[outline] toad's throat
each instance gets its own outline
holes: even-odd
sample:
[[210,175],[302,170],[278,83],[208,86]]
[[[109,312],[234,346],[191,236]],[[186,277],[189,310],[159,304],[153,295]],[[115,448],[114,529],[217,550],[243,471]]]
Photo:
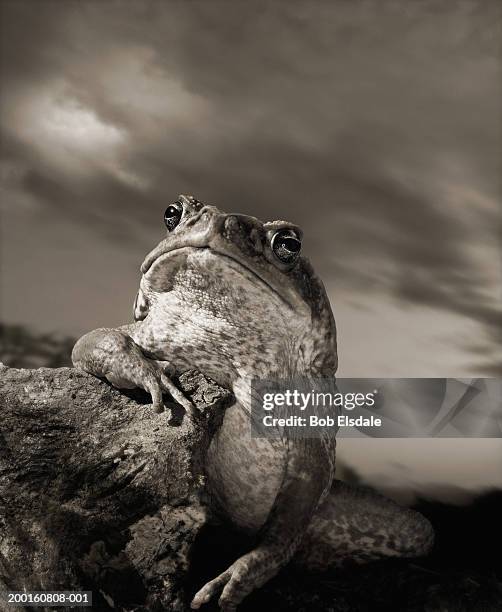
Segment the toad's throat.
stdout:
[[275,295],[284,304],[291,309],[295,307],[287,300],[277,287],[276,287],[265,277],[251,267],[242,259],[228,253],[225,253],[207,246],[182,246],[167,251],[163,251],[154,258],[150,260],[146,260],[144,266],[144,273],[147,278],[153,271],[155,267],[167,261],[185,253],[209,252],[227,263],[234,271],[246,275]]

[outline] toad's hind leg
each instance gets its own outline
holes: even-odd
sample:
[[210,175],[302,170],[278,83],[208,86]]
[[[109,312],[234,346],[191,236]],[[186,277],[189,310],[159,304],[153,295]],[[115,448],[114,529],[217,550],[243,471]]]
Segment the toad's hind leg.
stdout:
[[314,569],[326,569],[352,562],[362,563],[387,557],[418,557],[426,555],[431,550],[434,539],[434,533],[430,522],[418,512],[405,508],[369,489],[358,487],[336,480],[330,493],[318,509],[304,537],[302,545],[295,557],[295,563]]

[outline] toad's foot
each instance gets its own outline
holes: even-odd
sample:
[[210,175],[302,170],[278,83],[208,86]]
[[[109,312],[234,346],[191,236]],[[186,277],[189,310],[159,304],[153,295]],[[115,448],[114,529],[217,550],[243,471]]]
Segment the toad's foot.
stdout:
[[254,550],[240,558],[235,562],[224,572],[208,583],[196,593],[191,604],[191,609],[197,609],[207,603],[221,591],[219,606],[225,612],[234,612],[243,599],[250,593],[264,584],[277,573],[282,565],[282,555],[277,555],[263,547]]
[[171,380],[169,375],[173,372],[172,366],[167,362],[148,359],[130,336],[120,329],[110,329],[102,328],[90,332],[78,340],[72,351],[72,359],[74,366],[98,377],[104,377],[115,387],[121,389],[141,388],[151,394],[154,409],[158,412],[162,412],[164,408],[162,392],[166,391],[180,404],[191,413],[195,411],[193,405],[174,384]]

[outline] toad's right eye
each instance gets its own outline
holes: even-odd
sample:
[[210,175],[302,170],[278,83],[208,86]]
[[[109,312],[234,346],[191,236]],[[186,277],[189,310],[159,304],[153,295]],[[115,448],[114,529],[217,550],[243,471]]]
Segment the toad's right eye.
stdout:
[[183,211],[183,207],[182,202],[176,201],[167,208],[164,214],[164,221],[168,231],[172,231],[179,223],[182,216]]

